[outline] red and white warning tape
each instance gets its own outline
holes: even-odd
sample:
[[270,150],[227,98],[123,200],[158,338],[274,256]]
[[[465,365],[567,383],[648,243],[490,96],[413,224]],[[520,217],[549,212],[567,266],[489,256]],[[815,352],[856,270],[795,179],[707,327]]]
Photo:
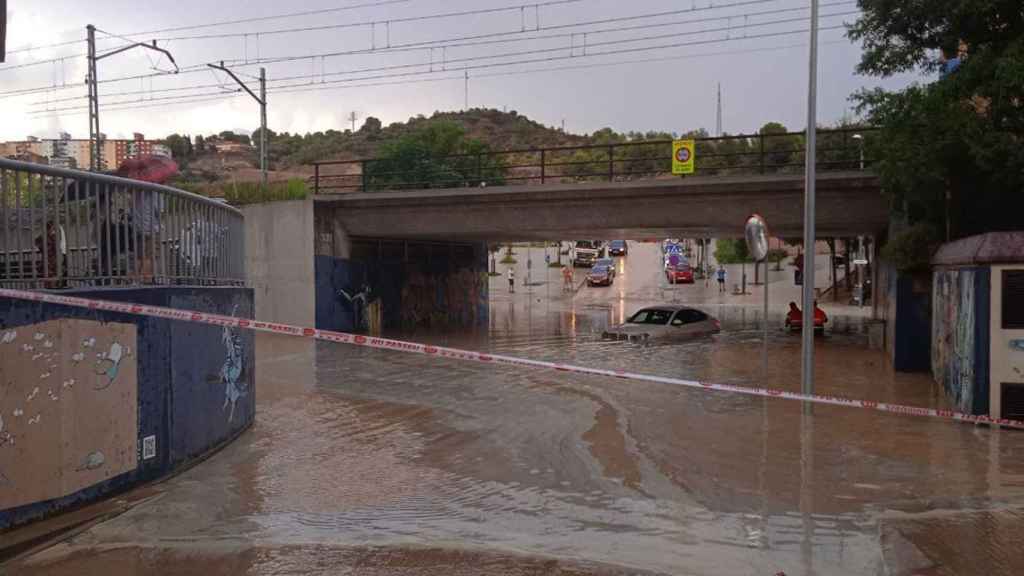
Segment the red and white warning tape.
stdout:
[[826,395],[811,395],[777,389],[749,387],[706,382],[588,367],[484,353],[397,340],[245,319],[208,313],[137,304],[88,299],[41,292],[0,289],[0,297],[49,303],[89,309],[110,311],[220,326],[235,327],[257,331],[311,338],[372,348],[415,353],[444,358],[517,366],[552,369],[560,371],[676,385],[694,388],[797,401],[866,409],[904,415],[929,417],[947,420],[1024,429],[1024,421],[1013,420],[971,415],[943,409],[928,408]]

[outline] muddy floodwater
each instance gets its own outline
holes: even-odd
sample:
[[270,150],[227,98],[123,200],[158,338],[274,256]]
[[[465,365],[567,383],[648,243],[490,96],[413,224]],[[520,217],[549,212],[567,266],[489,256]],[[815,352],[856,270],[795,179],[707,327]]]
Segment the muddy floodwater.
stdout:
[[[257,340],[257,421],[251,430],[210,459],[154,488],[127,511],[6,568],[16,575],[283,574],[739,574],[1018,574],[1024,567],[1024,433],[828,406],[815,406],[809,414],[797,403],[638,381],[479,364],[260,335]],[[473,333],[405,335],[412,339],[513,355],[690,379],[800,390],[800,337],[783,333],[778,309],[771,316],[767,365],[762,363],[762,315],[745,301],[719,300],[701,287],[665,287],[659,274],[657,246],[633,243],[616,286],[564,294],[558,282],[519,288],[516,295],[503,294],[502,277],[493,285],[490,328]],[[817,340],[817,392],[932,407],[949,407],[927,374],[894,374],[880,352],[869,350],[862,313],[836,307],[830,332]],[[722,321],[722,334],[688,342],[646,346],[601,340],[600,331],[644,304],[664,299],[697,303]]]

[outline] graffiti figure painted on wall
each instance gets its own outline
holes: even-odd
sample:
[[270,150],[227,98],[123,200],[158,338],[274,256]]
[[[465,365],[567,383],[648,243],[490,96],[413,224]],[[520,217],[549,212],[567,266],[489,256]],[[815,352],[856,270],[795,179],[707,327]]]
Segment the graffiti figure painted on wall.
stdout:
[[362,332],[368,331],[369,327],[368,311],[367,308],[370,297],[370,287],[365,284],[357,292],[351,293],[342,288],[338,290],[338,295],[348,301],[352,307],[353,311],[353,327],[355,331]]
[[[230,404],[228,422],[232,421],[236,405],[238,399],[246,395],[248,391],[246,382],[241,379],[243,368],[243,349],[240,336],[229,328],[224,326],[222,334],[222,341],[226,348],[226,357],[220,371],[220,378],[225,387],[225,397],[222,410],[226,410]],[[237,305],[232,314],[237,313]]]
[[95,365],[95,373],[100,376],[105,376],[105,381],[99,381],[94,389],[101,390],[108,388],[114,381],[117,377],[120,366],[123,359],[130,354],[130,350],[118,342],[112,342],[108,351],[96,354],[98,359]]

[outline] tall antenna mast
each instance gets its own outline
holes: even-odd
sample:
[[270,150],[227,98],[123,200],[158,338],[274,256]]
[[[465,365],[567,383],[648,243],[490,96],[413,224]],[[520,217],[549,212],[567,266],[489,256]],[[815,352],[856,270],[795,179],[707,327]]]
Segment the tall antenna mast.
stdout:
[[717,105],[716,128],[716,136],[722,136],[722,109],[721,90],[721,86],[718,82],[717,97]]

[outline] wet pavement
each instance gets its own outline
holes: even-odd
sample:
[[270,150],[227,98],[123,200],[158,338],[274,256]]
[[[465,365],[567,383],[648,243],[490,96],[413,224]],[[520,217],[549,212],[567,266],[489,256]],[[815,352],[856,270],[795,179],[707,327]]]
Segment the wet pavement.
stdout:
[[[154,487],[128,511],[7,568],[13,574],[205,574],[778,574],[1013,574],[1024,564],[1024,434],[830,406],[818,406],[808,415],[798,403],[600,377],[469,363],[262,335],[257,338],[258,418],[252,430],[201,465]],[[503,277],[492,284],[491,328],[476,334],[412,334],[413,339],[521,356],[735,384],[799,389],[800,339],[779,329],[782,316],[769,315],[770,343],[767,367],[761,361],[763,319],[758,309],[701,295],[700,286],[664,287],[659,281],[656,245],[635,244],[614,287],[562,294],[559,284],[503,295]],[[868,350],[862,318],[836,310],[833,329],[817,341],[817,392],[928,406],[947,406],[927,375],[893,373],[880,352]],[[600,340],[599,332],[665,291],[674,291],[666,299],[697,303],[723,321],[721,335],[680,344],[643,346]]]

